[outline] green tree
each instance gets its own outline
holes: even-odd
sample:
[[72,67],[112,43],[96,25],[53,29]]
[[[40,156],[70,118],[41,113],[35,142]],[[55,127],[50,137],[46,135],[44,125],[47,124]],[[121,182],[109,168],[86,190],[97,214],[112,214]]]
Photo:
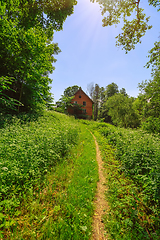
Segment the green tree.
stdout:
[[70,97],[74,96],[74,94],[81,88],[79,86],[75,85],[70,87],[69,87],[65,89],[63,95],[66,97]]
[[138,107],[136,106],[140,116],[141,116],[141,123],[143,128],[150,132],[160,132],[160,70],[157,69],[154,73],[153,79],[147,82],[147,81],[141,84],[139,84],[140,90],[144,93],[140,95],[139,94],[138,98],[141,103],[142,109],[144,110],[140,111]]
[[118,86],[118,85],[113,82],[112,83],[106,86],[105,96],[106,98],[107,99],[117,93],[119,93]]
[[0,29],[1,33],[0,40],[0,75],[1,79],[8,77],[14,79],[12,82],[11,89],[6,89],[1,92],[8,97],[16,100],[22,103],[23,105],[18,104],[18,111],[20,110],[27,111],[36,109],[45,104],[45,102],[51,100],[51,97],[49,84],[51,83],[51,79],[49,79],[48,74],[54,70],[52,63],[56,61],[53,55],[58,53],[59,49],[57,45],[50,42],[41,27],[31,28],[27,30],[23,29],[20,31],[16,24],[18,22],[9,20],[5,19],[0,19]]
[[[0,33],[1,31],[0,40],[0,73],[1,83],[0,87],[1,98],[1,102],[3,99],[3,108],[5,103],[15,103],[19,102],[18,107],[18,111],[22,110],[27,111],[34,110],[48,104],[52,101],[49,84],[51,83],[51,79],[47,76],[54,70],[52,63],[56,61],[54,55],[60,51],[57,44],[51,43],[53,39],[53,30],[60,30],[67,16],[73,13],[73,6],[77,2],[74,0],[62,0],[58,1],[38,0],[18,0],[14,1],[6,0],[2,0],[0,4]],[[5,79],[14,79],[10,87],[4,89]]]
[[40,24],[43,29],[47,30],[49,31],[45,33],[50,33],[52,37],[52,31],[53,29],[57,30],[61,30],[64,22],[66,20],[67,16],[71,15],[73,12],[73,6],[77,4],[76,0],[56,0],[58,1],[50,0],[52,1],[44,0],[18,0],[14,1],[8,0],[1,0],[1,6],[0,4],[1,13],[0,11],[1,18],[5,17],[9,20],[18,19],[18,27],[28,29]]
[[111,117],[112,121],[116,126],[128,128],[128,127],[135,128],[133,127],[138,127],[140,123],[138,116],[135,111],[133,107],[134,98],[132,97],[124,96],[124,94],[119,93],[117,94],[112,95],[114,96],[109,97],[104,106],[107,110],[108,111],[108,115]]
[[56,102],[57,108],[57,110],[63,113],[68,113],[68,109],[69,107],[72,108],[74,107],[75,113],[79,107],[78,104],[75,104],[71,102],[74,97],[74,95],[80,88],[79,86],[75,85],[68,87],[64,90],[63,95],[61,95],[61,98]]
[[[122,46],[122,49],[125,49],[126,53],[132,49],[134,49],[136,44],[141,42],[141,39],[145,34],[148,29],[151,29],[152,26],[148,24],[149,20],[150,17],[146,16],[143,9],[140,6],[140,0],[135,1],[133,0],[116,0],[112,1],[108,0],[96,0],[100,5],[102,14],[104,17],[102,21],[103,21],[103,26],[107,26],[116,25],[122,21],[123,21],[122,33],[121,33],[116,37],[117,39],[116,45],[118,46]],[[158,12],[160,9],[160,1],[158,0],[150,0],[148,1],[149,5],[152,5],[157,8]],[[94,2],[94,0],[90,1]]]
[[138,111],[141,118],[142,127],[148,131],[151,132],[160,132],[160,41],[156,41],[154,46],[149,52],[149,56],[147,56],[151,59],[147,62],[146,66],[147,68],[151,66],[152,68],[152,80],[146,81],[139,84],[139,89],[141,90],[141,94],[138,97],[137,103],[141,101],[141,106],[139,110],[138,104],[136,104],[137,110]]
[[125,88],[122,88],[122,90],[121,88],[119,92],[125,96],[127,96],[127,94]]
[[58,99],[60,100],[56,102],[57,108],[56,110],[62,113],[68,114],[67,113],[69,112],[67,111],[69,107],[73,107],[73,104],[71,102],[74,97],[74,96],[71,97],[62,95],[60,99]]
[[98,115],[99,101],[99,97],[100,89],[98,84],[95,84],[93,94],[94,108],[94,119],[96,122]]

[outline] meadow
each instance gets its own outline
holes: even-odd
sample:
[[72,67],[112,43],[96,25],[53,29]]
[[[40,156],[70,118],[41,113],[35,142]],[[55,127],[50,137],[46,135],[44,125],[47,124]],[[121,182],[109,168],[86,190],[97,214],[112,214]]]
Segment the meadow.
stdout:
[[96,158],[96,154],[95,143],[91,132],[94,134],[99,144],[106,174],[106,200],[109,206],[109,210],[104,215],[103,220],[108,235],[108,239],[125,240],[139,239],[158,240],[160,235],[160,156],[160,144],[159,135],[149,134],[139,129],[135,130],[118,128],[108,124],[83,120],[76,120],[72,117],[67,116],[63,114],[51,111],[45,111],[40,115],[22,114],[16,117],[8,116],[4,119],[1,118],[0,127],[0,239],[15,239],[19,240],[26,239],[51,239],[64,240],[69,239],[78,240],[82,239],[89,240],[92,236],[92,225],[94,210],[94,203],[98,178],[98,168]]
[[107,173],[107,182],[108,190],[106,196],[110,206],[110,209],[104,220],[111,239],[127,239],[125,240],[134,239],[159,239],[160,233],[160,174],[160,144],[159,135],[148,134],[148,133],[141,130],[136,130],[117,128],[111,125],[104,123],[82,121],[95,135],[99,143],[103,159]]
[[98,178],[95,145],[92,135],[72,118],[62,114],[47,111],[40,116],[21,115],[21,116],[12,118],[4,123],[0,133],[0,208],[0,239],[81,239],[90,239],[92,228],[93,202]]

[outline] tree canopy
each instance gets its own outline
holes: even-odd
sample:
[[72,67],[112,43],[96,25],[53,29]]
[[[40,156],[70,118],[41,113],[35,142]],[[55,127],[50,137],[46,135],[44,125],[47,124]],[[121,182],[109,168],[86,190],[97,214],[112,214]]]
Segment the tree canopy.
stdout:
[[64,96],[66,97],[70,97],[74,96],[74,94],[81,88],[79,86],[75,85],[70,87],[69,87],[64,90]]
[[73,7],[76,3],[76,0],[59,0],[55,1],[41,0],[17,0],[13,1],[7,0],[2,0],[0,4],[0,84],[0,93],[1,111],[7,111],[15,109],[23,111],[27,111],[34,110],[48,104],[53,100],[50,91],[50,83],[53,81],[49,78],[49,74],[54,70],[53,64],[56,60],[54,55],[59,53],[60,51],[57,44],[53,43],[53,30],[58,30],[62,29],[63,23],[68,16],[73,13]]
[[[146,31],[152,28],[152,27],[149,23],[149,18],[151,18],[144,13],[144,9],[141,8],[140,5],[141,0],[127,0],[129,1],[123,0],[116,0],[112,1],[108,0],[96,0],[100,5],[101,7],[101,12],[104,17],[102,21],[103,21],[103,27],[107,26],[116,25],[120,23],[122,20],[124,24],[122,28],[122,33],[121,33],[116,37],[117,41],[116,44],[118,46],[122,46],[122,49],[125,49],[126,53],[132,49],[134,49],[136,44],[140,42],[141,42],[141,38],[145,35]],[[160,1],[158,0],[148,0],[149,5],[156,7],[158,12],[160,9]],[[95,0],[90,0],[94,3]]]
[[38,24],[39,25],[40,24],[43,29],[51,28],[57,30],[58,30],[62,29],[63,23],[66,20],[67,16],[71,15],[73,12],[73,6],[77,3],[76,0],[56,0],[58,1],[50,0],[52,1],[44,0],[17,0],[13,1],[9,0],[1,0],[0,11],[1,18],[8,17],[6,18],[12,20],[18,19],[18,26],[21,28],[27,28],[34,27]]

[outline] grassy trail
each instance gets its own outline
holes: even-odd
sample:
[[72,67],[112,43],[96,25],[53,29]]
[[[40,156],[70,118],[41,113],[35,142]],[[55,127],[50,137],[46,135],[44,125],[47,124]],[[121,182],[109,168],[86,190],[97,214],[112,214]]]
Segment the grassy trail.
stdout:
[[97,141],[94,135],[93,136],[95,141],[96,149],[96,155],[98,166],[99,180],[97,184],[97,191],[95,201],[95,211],[93,221],[93,240],[99,240],[99,239],[103,240],[107,240],[108,238],[103,221],[104,214],[107,212],[108,212],[108,204],[105,197],[105,193],[107,189],[106,186],[106,174],[104,170],[104,163],[102,160],[101,155]]
[[71,239],[76,240],[86,240],[91,238],[92,234],[92,219],[94,212],[94,207],[93,202],[96,190],[98,178],[98,168],[96,158],[96,154],[95,143],[92,135],[85,127],[80,125],[80,132],[77,146],[72,149],[69,155],[55,166],[52,169],[47,175],[42,185],[41,189],[34,189],[23,197],[24,199],[20,206],[16,209],[12,217],[14,224],[6,228],[2,239],[15,239],[19,240],[26,239],[42,239],[67,240]]

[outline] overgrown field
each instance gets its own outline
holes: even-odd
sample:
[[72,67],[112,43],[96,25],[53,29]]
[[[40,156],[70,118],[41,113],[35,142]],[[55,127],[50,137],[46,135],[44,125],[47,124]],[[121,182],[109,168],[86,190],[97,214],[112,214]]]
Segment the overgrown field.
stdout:
[[0,131],[0,227],[0,239],[82,239],[89,239],[91,235],[92,226],[93,203],[98,175],[94,140],[90,133],[73,119],[62,114],[47,111],[43,115],[37,118],[24,115],[18,118],[12,118],[12,123],[6,124]]
[[110,209],[108,215],[105,216],[106,227],[109,232],[112,239],[127,239],[125,240],[134,239],[160,239],[160,162],[160,142],[159,135],[154,135],[148,134],[140,130],[129,130],[117,128],[111,125],[103,123],[96,123],[83,121],[94,133],[100,146],[107,171],[107,183],[108,187],[107,198],[110,204]]

